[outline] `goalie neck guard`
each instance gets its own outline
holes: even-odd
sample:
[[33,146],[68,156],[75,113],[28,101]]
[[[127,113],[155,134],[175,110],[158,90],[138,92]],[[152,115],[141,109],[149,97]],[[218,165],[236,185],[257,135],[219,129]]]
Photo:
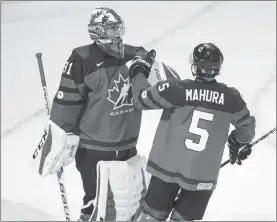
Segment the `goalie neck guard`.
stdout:
[[113,10],[108,8],[100,7],[102,8],[97,8],[93,10],[91,15],[90,22],[88,25],[88,31],[91,39],[96,42],[96,43],[102,50],[111,55],[118,58],[123,58],[124,52],[124,44],[122,40],[125,30],[124,22],[120,16]]

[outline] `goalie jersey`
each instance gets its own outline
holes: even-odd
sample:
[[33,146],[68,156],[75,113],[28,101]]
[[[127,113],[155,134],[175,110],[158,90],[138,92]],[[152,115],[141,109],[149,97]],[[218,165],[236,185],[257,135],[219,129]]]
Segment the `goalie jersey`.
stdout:
[[183,188],[189,190],[214,190],[216,185],[225,145],[228,138],[228,133],[232,123],[235,128],[235,133],[237,140],[243,143],[249,143],[255,137],[255,118],[251,116],[246,104],[238,91],[215,80],[211,82],[204,82],[200,79],[192,80],[171,80],[158,82],[155,86],[150,86],[143,74],[138,74],[132,81],[133,86],[134,102],[136,107],[143,110],[156,109],[164,109],[157,129],[147,165],[147,171],[153,175],[167,182],[177,183]]
[[124,58],[120,59],[113,57],[106,53],[94,43],[89,45],[84,46],[74,49],[66,63],[63,71],[58,91],[54,99],[50,115],[50,119],[67,132],[72,132],[80,136],[79,148],[84,148],[105,151],[117,151],[129,149],[136,145],[141,123],[141,111],[134,108],[132,101],[133,97],[129,80],[127,62],[133,58],[137,50],[141,49],[141,47],[134,47],[129,45],[125,45],[125,53]]
[[[124,58],[121,59],[113,57],[103,51],[94,43],[74,49],[71,54],[64,67],[59,87],[54,99],[50,115],[50,119],[61,128],[67,132],[72,132],[80,137],[79,148],[91,149],[105,151],[117,151],[129,149],[136,145],[140,129],[141,119],[141,110],[137,109],[133,106],[133,102],[132,87],[129,78],[129,73],[128,62],[131,62],[136,52],[143,49],[142,47],[135,47],[125,44],[124,54]],[[166,80],[171,77],[168,72]]]

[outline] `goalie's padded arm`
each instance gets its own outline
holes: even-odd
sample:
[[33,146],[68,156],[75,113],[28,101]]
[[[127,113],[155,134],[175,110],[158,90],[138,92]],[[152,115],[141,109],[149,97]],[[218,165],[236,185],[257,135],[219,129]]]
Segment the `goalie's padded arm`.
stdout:
[[67,61],[63,70],[63,71],[58,91],[54,98],[52,107],[50,115],[50,119],[54,122],[60,127],[67,132],[72,132],[76,124],[80,114],[81,110],[83,107],[85,102],[84,97],[85,99],[85,90],[84,77],[82,67],[82,60],[80,55],[74,50]]

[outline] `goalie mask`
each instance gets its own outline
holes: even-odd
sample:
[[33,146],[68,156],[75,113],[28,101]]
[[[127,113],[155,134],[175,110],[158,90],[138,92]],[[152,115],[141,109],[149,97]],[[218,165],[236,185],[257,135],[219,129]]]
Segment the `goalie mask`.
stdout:
[[211,43],[203,43],[198,45],[197,45],[190,56],[189,61],[191,65],[191,69],[193,76],[200,77],[204,77],[213,78],[218,75],[220,74],[220,70],[223,63],[224,58],[223,55],[220,50],[217,46]]
[[102,50],[111,55],[117,58],[124,58],[124,44],[122,40],[123,34],[124,36],[125,28],[124,23],[120,16],[112,9],[102,7],[94,9],[91,15],[90,22],[88,25],[88,29],[90,37]]

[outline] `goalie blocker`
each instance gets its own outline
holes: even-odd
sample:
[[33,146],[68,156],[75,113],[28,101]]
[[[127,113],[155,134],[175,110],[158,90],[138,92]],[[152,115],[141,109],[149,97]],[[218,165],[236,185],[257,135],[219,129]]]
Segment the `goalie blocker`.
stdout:
[[67,133],[52,121],[50,119],[47,131],[46,128],[37,148],[33,154],[32,157],[31,167],[42,176],[45,176],[56,173],[62,168],[60,167],[66,166],[74,160],[75,156],[78,146],[80,138],[72,133]]

